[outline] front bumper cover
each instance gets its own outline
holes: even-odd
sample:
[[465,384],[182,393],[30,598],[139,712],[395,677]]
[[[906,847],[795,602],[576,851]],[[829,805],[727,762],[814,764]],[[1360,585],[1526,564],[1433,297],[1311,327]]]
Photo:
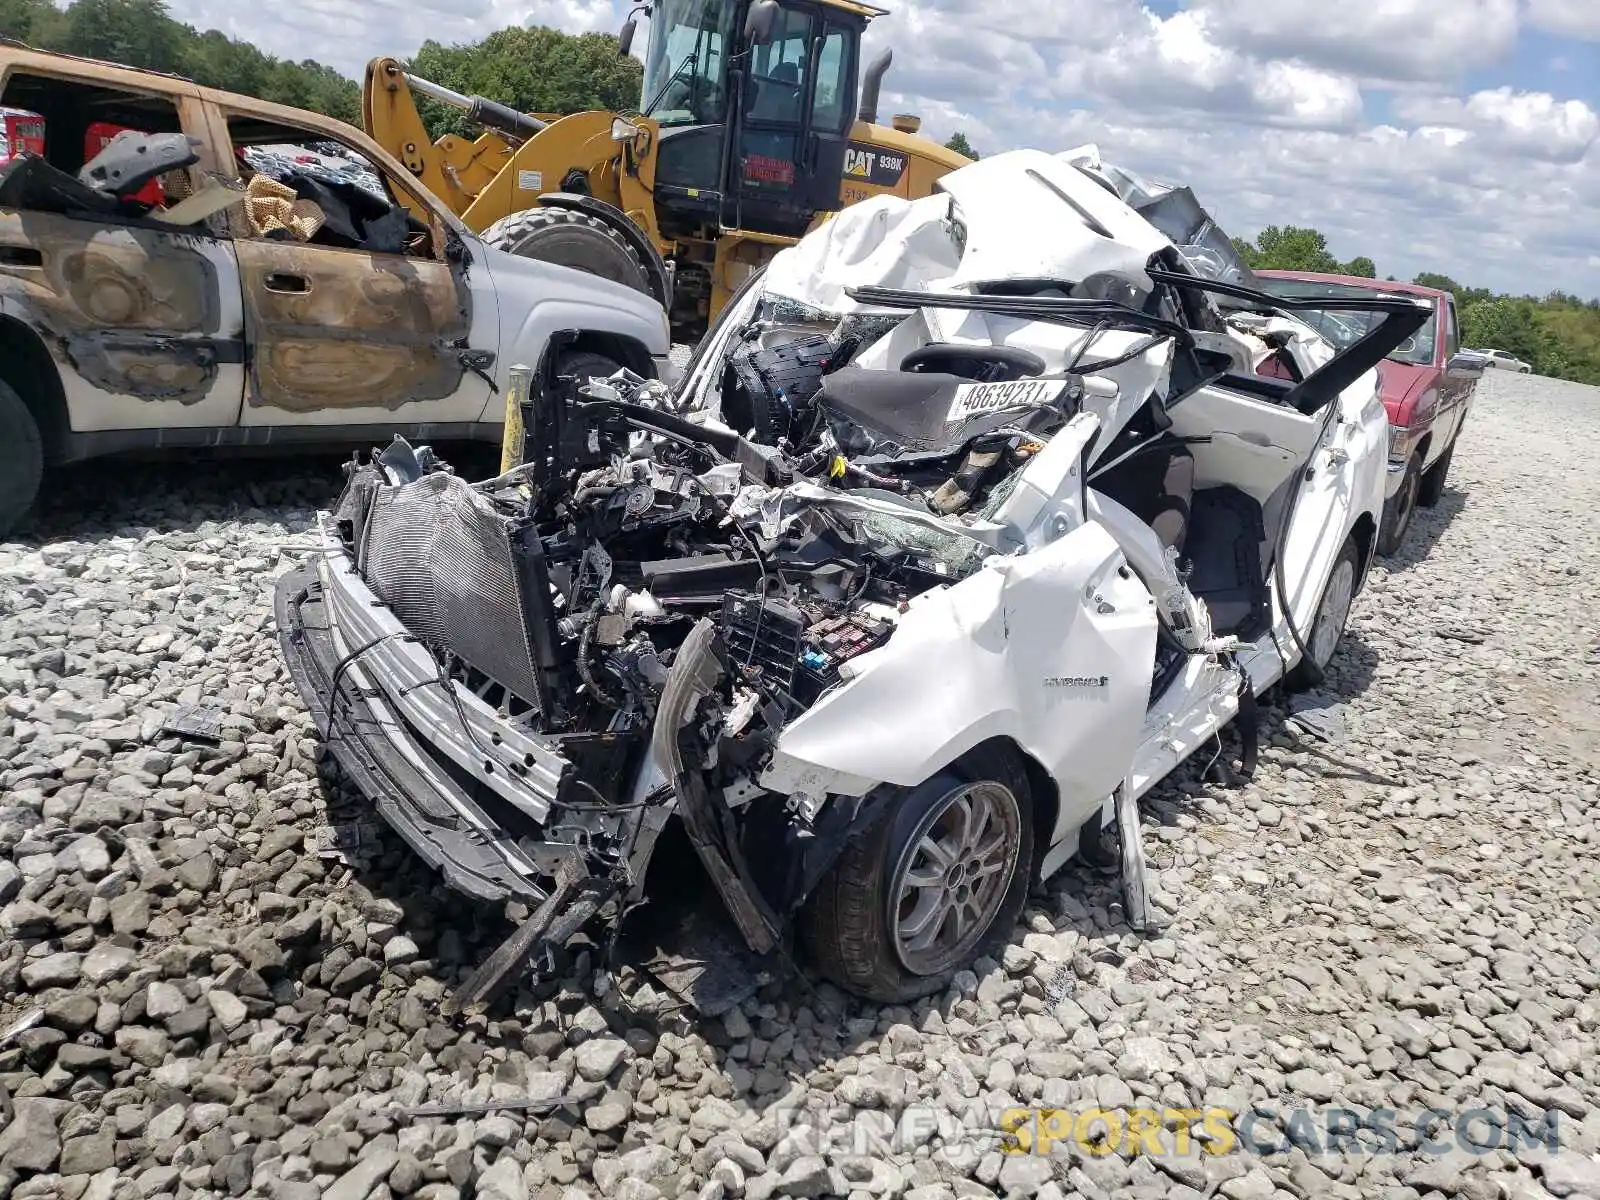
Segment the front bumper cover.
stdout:
[[[363,794],[372,800],[379,815],[455,889],[483,901],[543,900],[546,893],[534,881],[543,871],[474,797],[492,779],[497,792],[535,821],[556,801],[566,761],[499,720],[473,696],[444,694],[444,683],[418,665],[425,653],[353,575],[329,584],[335,555],[327,554],[279,578],[274,591],[277,634],[290,674],[330,752]],[[470,758],[478,746],[492,747],[507,769],[486,778]],[[424,743],[413,726],[439,734]]]

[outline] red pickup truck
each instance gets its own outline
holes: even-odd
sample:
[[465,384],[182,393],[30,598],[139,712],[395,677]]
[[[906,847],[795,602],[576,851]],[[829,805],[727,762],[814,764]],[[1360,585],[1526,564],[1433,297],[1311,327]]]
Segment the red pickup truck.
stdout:
[[1377,547],[1381,555],[1393,555],[1400,549],[1417,506],[1432,507],[1441,499],[1456,439],[1463,428],[1483,366],[1480,358],[1461,353],[1454,297],[1448,292],[1408,283],[1317,273],[1261,270],[1254,272],[1262,291],[1299,298],[1329,298],[1327,309],[1296,312],[1341,350],[1366,334],[1372,316],[1338,309],[1337,299],[1376,292],[1421,297],[1433,303],[1434,315],[1417,333],[1379,364],[1381,394],[1391,425],[1387,499]]

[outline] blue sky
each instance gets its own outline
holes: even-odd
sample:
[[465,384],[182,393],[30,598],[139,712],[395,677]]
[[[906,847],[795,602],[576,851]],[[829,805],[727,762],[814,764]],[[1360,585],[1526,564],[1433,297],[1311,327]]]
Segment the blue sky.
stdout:
[[[885,106],[922,115],[925,133],[942,140],[960,128],[982,153],[1023,145],[1054,151],[1094,141],[1105,157],[1155,179],[1189,184],[1228,231],[1250,237],[1266,223],[1315,225],[1342,259],[1368,254],[1383,273],[1407,278],[1424,268],[1506,291],[1600,293],[1600,0],[1367,0],[1359,5],[1300,0],[879,0],[894,11],[869,29],[869,42],[895,47],[897,59],[885,83]],[[425,37],[468,42],[509,24],[547,24],[571,31],[616,30],[627,6],[610,0],[323,0],[314,8],[239,5],[230,0],[168,0],[174,17],[250,39],[282,57],[317,57],[355,75],[372,55],[412,53]]]

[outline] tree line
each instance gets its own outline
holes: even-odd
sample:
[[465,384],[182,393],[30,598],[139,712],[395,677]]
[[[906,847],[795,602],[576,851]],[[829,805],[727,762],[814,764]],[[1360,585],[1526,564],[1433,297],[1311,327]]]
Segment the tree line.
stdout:
[[[215,30],[200,31],[171,17],[164,0],[76,0],[60,10],[51,0],[0,0],[0,35],[39,48],[180,75],[201,84],[325,114],[352,124],[360,123],[360,85],[333,67],[313,60],[282,60]],[[477,43],[447,46],[430,39],[407,64],[417,74],[466,94],[481,94],[525,112],[563,113],[601,108],[626,109],[638,106],[643,66],[635,59],[620,54],[616,36],[603,34],[568,35],[552,29],[510,27]],[[419,97],[419,109],[435,134],[466,131],[458,112]]]
[[[1485,288],[1465,286],[1446,275],[1426,271],[1417,275],[1412,282],[1450,292],[1455,298],[1463,346],[1502,349],[1530,363],[1537,373],[1589,384],[1600,384],[1600,300],[1584,299],[1555,290],[1543,296],[1499,294]],[[1328,251],[1325,236],[1313,228],[1268,226],[1252,241],[1234,238],[1234,245],[1249,268],[1334,273],[1377,279],[1375,264],[1364,256],[1342,264]]]

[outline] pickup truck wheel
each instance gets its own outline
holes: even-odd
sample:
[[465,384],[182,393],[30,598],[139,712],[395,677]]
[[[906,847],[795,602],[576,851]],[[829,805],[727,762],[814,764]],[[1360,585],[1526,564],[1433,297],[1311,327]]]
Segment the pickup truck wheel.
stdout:
[[559,357],[556,368],[558,376],[565,375],[574,375],[578,377],[580,385],[593,377],[609,377],[624,367],[622,364],[604,355],[592,351],[580,350],[569,350]]
[[514,213],[492,224],[481,236],[487,245],[521,256],[565,266],[617,282],[648,295],[653,295],[645,266],[620,233],[592,214],[562,208],[533,208]]
[[1360,575],[1360,548],[1353,534],[1342,547],[1328,578],[1311,629],[1305,632],[1305,654],[1285,680],[1291,691],[1307,690],[1323,683],[1346,630]]
[[25,403],[9,385],[0,381],[0,538],[7,536],[28,512],[37,496],[43,477],[43,443],[38,424]]
[[944,989],[957,972],[1010,936],[1026,898],[1032,861],[1033,816],[1026,776],[1014,759],[1005,754],[973,754],[898,797],[887,814],[847,848],[810,897],[801,915],[801,933],[819,973],[850,992],[879,1002],[904,1002]]
[[1453,454],[1454,444],[1452,444],[1445,453],[1422,477],[1418,493],[1417,503],[1422,507],[1431,508],[1436,506],[1442,499],[1447,475]]
[[1418,500],[1421,481],[1421,456],[1413,456],[1409,463],[1400,488],[1392,499],[1386,502],[1383,514],[1382,525],[1377,541],[1377,552],[1384,557],[1394,556],[1401,547],[1412,520]]

